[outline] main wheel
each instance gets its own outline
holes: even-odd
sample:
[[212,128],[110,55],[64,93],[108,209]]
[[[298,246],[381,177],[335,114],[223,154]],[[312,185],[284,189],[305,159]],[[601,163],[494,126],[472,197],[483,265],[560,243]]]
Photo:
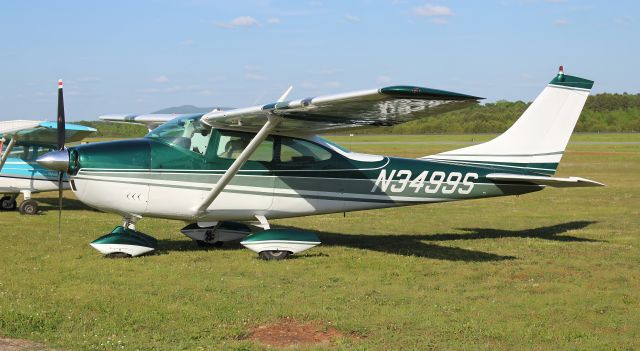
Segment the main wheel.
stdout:
[[264,260],[282,260],[289,256],[292,253],[288,251],[270,250],[265,250],[267,251],[262,251],[259,253],[259,257]]
[[121,252],[116,252],[112,253],[105,255],[105,258],[115,259],[122,258],[129,258],[133,257],[129,254]]
[[213,242],[209,242],[201,240],[196,240],[196,244],[200,247],[205,248],[218,248],[223,246],[224,244],[224,242],[220,241]]
[[17,206],[17,201],[16,203],[15,198],[13,201],[11,196],[5,196],[0,199],[0,209],[9,211],[11,210],[15,210]]
[[21,214],[26,215],[33,215],[37,214],[38,209],[37,202],[33,200],[29,199],[24,201],[20,204],[19,210]]

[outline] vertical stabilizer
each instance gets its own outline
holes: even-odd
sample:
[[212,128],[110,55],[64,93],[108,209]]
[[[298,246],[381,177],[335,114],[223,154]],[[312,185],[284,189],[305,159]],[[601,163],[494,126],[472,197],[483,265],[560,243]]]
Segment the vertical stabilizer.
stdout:
[[564,74],[562,65],[558,74],[532,103],[517,121],[505,132],[494,139],[484,143],[422,158],[429,159],[447,160],[457,163],[483,165],[494,165],[512,173],[533,174],[544,174],[549,175],[554,173],[559,163],[591,89],[593,85],[593,81]]

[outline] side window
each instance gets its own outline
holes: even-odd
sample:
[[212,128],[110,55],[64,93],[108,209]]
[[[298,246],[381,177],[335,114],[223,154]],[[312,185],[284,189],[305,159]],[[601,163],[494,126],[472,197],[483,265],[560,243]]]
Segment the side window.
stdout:
[[[226,131],[220,131],[220,137],[216,154],[219,158],[226,159],[237,159],[255,135],[254,134]],[[273,159],[274,142],[272,137],[268,137],[259,145],[257,149],[249,159],[251,161],[271,162]]]
[[304,140],[284,137],[281,137],[280,157],[280,161],[284,163],[313,162],[328,160],[331,158],[332,154],[328,151],[320,146]]

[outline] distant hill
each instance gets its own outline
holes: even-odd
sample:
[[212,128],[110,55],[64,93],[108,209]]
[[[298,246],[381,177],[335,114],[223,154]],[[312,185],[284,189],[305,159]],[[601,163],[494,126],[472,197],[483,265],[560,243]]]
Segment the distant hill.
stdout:
[[226,110],[232,109],[228,107],[198,107],[191,105],[181,105],[183,106],[170,107],[159,110],[151,113],[164,114],[181,114],[202,113],[206,113],[211,111],[216,108]]

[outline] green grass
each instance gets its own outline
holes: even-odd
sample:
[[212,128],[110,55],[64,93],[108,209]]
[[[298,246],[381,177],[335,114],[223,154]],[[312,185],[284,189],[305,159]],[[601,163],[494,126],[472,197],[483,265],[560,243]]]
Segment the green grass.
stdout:
[[[303,321],[317,321],[361,338],[336,340],[332,349],[470,349],[501,350],[524,349],[543,350],[574,349],[627,350],[640,349],[640,184],[640,145],[570,144],[559,170],[558,176],[580,176],[607,183],[606,188],[550,189],[529,195],[351,213],[280,220],[275,224],[316,230],[324,244],[284,262],[262,262],[253,253],[234,244],[222,250],[202,251],[178,231],[185,224],[169,220],[144,219],[137,228],[160,239],[160,254],[128,260],[105,260],[87,244],[121,222],[117,216],[88,210],[66,193],[62,240],[58,240],[54,193],[39,195],[47,213],[32,218],[5,212],[0,213],[0,335],[37,340],[60,348],[93,350],[262,349],[244,338],[251,327],[290,316]],[[400,145],[386,144],[353,144],[353,150],[409,156],[427,155],[457,146],[436,143]],[[628,135],[608,136],[606,141],[628,141]],[[448,141],[446,137],[419,136],[420,140]],[[369,140],[375,136],[352,137],[355,142]],[[589,141],[601,136],[583,136]]]

